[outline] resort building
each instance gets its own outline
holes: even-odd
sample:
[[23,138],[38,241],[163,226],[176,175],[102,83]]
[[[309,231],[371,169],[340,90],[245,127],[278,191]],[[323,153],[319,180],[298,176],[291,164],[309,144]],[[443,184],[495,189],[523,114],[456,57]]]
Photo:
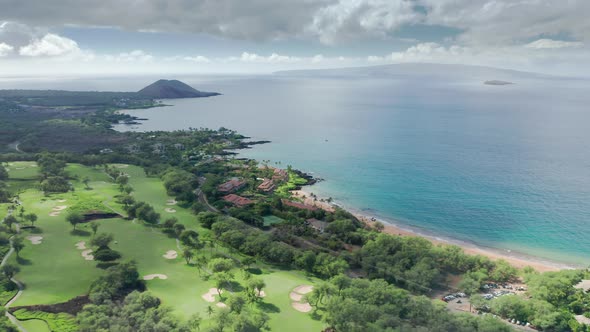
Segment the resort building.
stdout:
[[254,203],[254,201],[250,200],[250,199],[233,194],[230,194],[223,197],[223,200],[231,203],[239,207],[242,207]]
[[290,201],[285,199],[282,199],[282,203],[287,206],[296,208],[310,211],[314,211],[318,210],[318,208],[314,206],[307,205],[302,203]]
[[283,181],[287,181],[288,179],[288,174],[287,170],[276,168],[274,168],[274,174],[272,178],[274,180]]
[[275,189],[275,185],[273,180],[269,179],[264,179],[263,181],[257,188],[262,191],[267,192],[271,192]]
[[246,185],[245,181],[234,178],[218,186],[218,191],[224,193],[228,193],[233,192],[240,189]]

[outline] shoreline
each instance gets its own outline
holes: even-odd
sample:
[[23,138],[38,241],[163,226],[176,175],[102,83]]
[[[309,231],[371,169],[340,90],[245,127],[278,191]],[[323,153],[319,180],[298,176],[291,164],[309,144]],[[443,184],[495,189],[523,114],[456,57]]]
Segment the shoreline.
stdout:
[[373,226],[375,222],[379,222],[383,224],[384,228],[382,232],[393,235],[421,237],[429,241],[435,245],[455,245],[461,248],[466,254],[473,255],[480,255],[485,256],[493,260],[503,259],[515,267],[522,268],[529,266],[540,272],[556,271],[568,269],[575,269],[580,268],[570,264],[552,261],[545,259],[532,256],[517,252],[502,252],[502,249],[481,247],[476,244],[468,243],[461,240],[430,235],[420,231],[409,226],[405,226],[375,217],[341,205],[324,201],[316,200],[310,196],[311,191],[304,189],[290,191],[294,196],[301,199],[305,196],[304,203],[315,206],[329,212],[333,212],[336,206],[349,212],[366,225]]

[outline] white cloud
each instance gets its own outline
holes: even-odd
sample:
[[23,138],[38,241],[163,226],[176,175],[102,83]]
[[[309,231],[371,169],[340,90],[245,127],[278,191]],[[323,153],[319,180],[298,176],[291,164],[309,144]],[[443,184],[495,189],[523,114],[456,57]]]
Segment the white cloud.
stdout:
[[311,24],[306,28],[307,32],[318,37],[321,42],[328,44],[333,44],[341,41],[358,38],[365,36],[384,36],[397,29],[405,24],[417,23],[422,20],[423,14],[414,10],[415,3],[411,1],[401,0],[339,0],[338,2],[324,7],[318,10],[314,16]]
[[230,57],[225,60],[230,61],[238,61],[246,63],[258,63],[262,64],[267,63],[292,63],[301,61],[301,58],[297,57],[282,55],[273,52],[270,56],[265,56],[259,55],[255,53],[243,52],[240,57]]
[[130,52],[123,52],[116,55],[106,55],[105,57],[107,61],[116,62],[151,62],[155,58],[151,55],[142,50],[134,50]]
[[20,48],[19,55],[32,57],[47,56],[53,57],[75,53],[81,53],[77,43],[71,39],[54,34],[49,33],[39,39],[35,39],[29,44]]
[[549,39],[540,39],[525,45],[525,47],[535,49],[551,49],[572,48],[576,48],[583,47],[585,43],[579,42],[565,41]]
[[183,57],[183,60],[199,63],[210,63],[211,61],[210,59],[204,56],[199,55],[190,57],[192,56]]
[[0,57],[6,56],[11,53],[14,49],[14,47],[5,43],[0,43]]

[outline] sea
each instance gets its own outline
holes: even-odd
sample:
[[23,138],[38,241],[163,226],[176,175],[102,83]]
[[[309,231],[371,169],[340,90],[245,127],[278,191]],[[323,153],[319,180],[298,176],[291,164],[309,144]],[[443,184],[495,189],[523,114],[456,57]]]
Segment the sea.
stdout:
[[[590,266],[590,80],[515,75],[512,85],[485,85],[482,77],[434,77],[403,75],[363,76],[243,75],[238,76],[188,76],[179,78],[200,90],[221,92],[222,96],[194,99],[163,100],[169,106],[143,110],[130,110],[125,112],[147,120],[138,125],[120,125],[115,129],[123,131],[172,130],[194,128],[229,128],[257,140],[268,140],[273,142],[242,151],[239,156],[268,161],[277,167],[291,165],[324,180],[307,190],[356,212],[435,237],[474,245],[516,255],[523,255],[580,266]],[[17,80],[0,81],[0,88],[16,87],[132,91],[151,83],[152,77],[129,78]]]

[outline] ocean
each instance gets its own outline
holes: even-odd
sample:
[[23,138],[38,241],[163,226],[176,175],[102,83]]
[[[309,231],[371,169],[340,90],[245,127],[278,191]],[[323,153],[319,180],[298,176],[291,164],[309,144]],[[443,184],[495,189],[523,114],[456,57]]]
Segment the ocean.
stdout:
[[[307,190],[324,197],[331,197],[339,204],[359,212],[438,237],[458,240],[500,250],[585,266],[590,262],[590,81],[531,77],[514,77],[514,85],[496,86],[484,85],[481,78],[436,76],[432,78],[399,76],[303,77],[283,75],[261,76],[185,77],[179,78],[200,90],[221,92],[222,96],[199,99],[165,100],[168,107],[128,111],[132,115],[149,119],[140,125],[116,127],[120,130],[169,130],[204,127],[233,129],[256,140],[269,140],[273,143],[241,151],[240,155],[300,169],[325,180]],[[74,85],[79,89],[86,87],[101,90],[136,90],[152,82],[139,79],[131,80],[104,80],[81,84],[70,81],[60,83],[64,89]]]

